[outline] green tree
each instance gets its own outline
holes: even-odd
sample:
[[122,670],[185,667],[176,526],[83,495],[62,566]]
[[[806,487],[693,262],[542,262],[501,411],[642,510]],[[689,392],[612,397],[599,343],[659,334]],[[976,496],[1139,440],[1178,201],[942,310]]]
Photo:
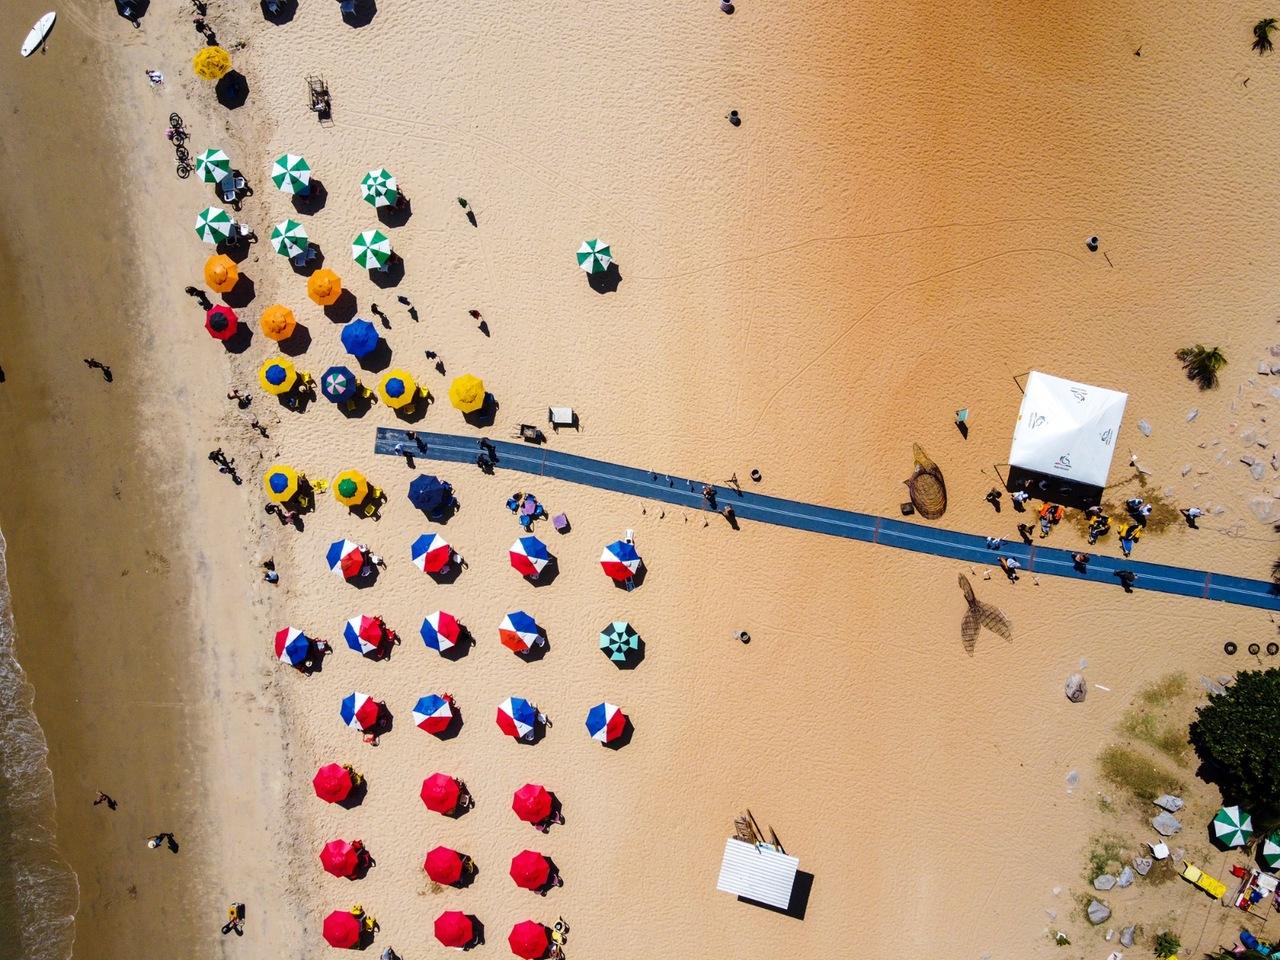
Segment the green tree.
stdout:
[[1273,45],[1270,35],[1271,31],[1275,29],[1277,22],[1276,18],[1266,18],[1257,22],[1253,28],[1254,40],[1252,44],[1252,49],[1258,52],[1260,56],[1272,51]]
[[1258,819],[1275,814],[1280,796],[1280,669],[1272,668],[1266,671],[1241,671],[1224,693],[1210,696],[1208,703],[1197,709],[1197,718],[1190,727],[1190,740],[1229,802],[1239,802]]
[[1197,384],[1202,391],[1218,386],[1218,370],[1227,365],[1227,360],[1218,348],[1207,349],[1201,344],[1197,344],[1193,347],[1184,347],[1175,351],[1175,356],[1182,364],[1188,378]]

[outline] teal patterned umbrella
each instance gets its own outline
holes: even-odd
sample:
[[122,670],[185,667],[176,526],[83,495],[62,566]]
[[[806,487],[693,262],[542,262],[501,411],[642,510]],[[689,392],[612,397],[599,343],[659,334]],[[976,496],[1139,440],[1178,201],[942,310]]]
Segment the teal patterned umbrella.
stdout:
[[291,154],[286,154],[279,157],[274,161],[271,172],[271,178],[276,187],[283,192],[296,195],[304,195],[309,192],[312,175],[311,168],[303,157]]
[[352,256],[356,263],[364,269],[383,269],[392,257],[392,247],[389,238],[379,230],[366,230],[359,234],[352,243]]
[[195,226],[196,233],[202,241],[216,245],[226,241],[230,236],[234,223],[228,212],[219,208],[207,207],[198,214]]
[[606,243],[597,239],[592,239],[584,242],[577,252],[577,260],[579,267],[589,274],[603,273],[608,268],[612,261],[610,246]]
[[399,197],[398,185],[395,178],[384,168],[368,171],[361,181],[362,198],[376,208],[393,205],[398,201]]
[[309,237],[302,225],[296,221],[289,218],[273,226],[270,236],[271,244],[277,253],[291,259],[304,253],[309,245]]
[[218,183],[231,174],[231,162],[229,157],[223,150],[216,148],[209,148],[197,155],[195,159],[195,170],[200,179],[207,183],[214,184]]
[[620,665],[625,665],[628,661],[637,660],[641,641],[639,635],[629,623],[624,621],[615,621],[607,626],[600,634],[599,646],[611,660]]

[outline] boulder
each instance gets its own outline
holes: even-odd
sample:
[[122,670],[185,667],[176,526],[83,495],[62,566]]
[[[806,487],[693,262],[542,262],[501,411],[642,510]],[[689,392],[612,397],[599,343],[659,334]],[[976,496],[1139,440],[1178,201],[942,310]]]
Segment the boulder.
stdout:
[[1092,881],[1094,888],[1100,891],[1107,891],[1113,889],[1117,884],[1117,878],[1109,874],[1101,874]]
[[1125,866],[1119,875],[1116,879],[1116,886],[1120,888],[1126,888],[1132,885],[1134,881],[1134,872],[1132,866]]
[[1110,918],[1111,914],[1110,908],[1105,904],[1093,898],[1089,903],[1087,907],[1087,917],[1090,923],[1095,926],[1100,925]]
[[1270,373],[1270,364],[1266,361],[1260,361],[1258,365],[1258,374],[1269,375]]
[[1170,813],[1166,811],[1154,817],[1151,821],[1152,826],[1161,836],[1168,837],[1172,836],[1181,830],[1182,826],[1180,822]]
[[1120,944],[1125,947],[1130,947],[1134,946],[1136,931],[1136,925],[1130,925],[1121,929],[1120,938]]
[[1079,672],[1070,674],[1065,683],[1065,694],[1068,700],[1074,703],[1079,703],[1085,700],[1087,692],[1087,686],[1082,675]]
[[1254,480],[1262,480],[1265,474],[1265,468],[1264,464],[1256,462],[1250,466],[1250,471],[1251,475]]
[[1146,857],[1135,857],[1132,863],[1134,870],[1141,876],[1146,876],[1153,865],[1153,859]]
[[1154,800],[1154,804],[1159,807],[1172,813],[1176,813],[1182,809],[1185,802],[1181,799],[1172,795],[1164,794]]

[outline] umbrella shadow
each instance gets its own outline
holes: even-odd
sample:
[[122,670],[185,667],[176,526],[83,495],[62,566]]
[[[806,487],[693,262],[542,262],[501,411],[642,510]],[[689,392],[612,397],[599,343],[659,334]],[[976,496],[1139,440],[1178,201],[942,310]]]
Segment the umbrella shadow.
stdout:
[[458,640],[453,647],[440,652],[441,657],[452,662],[456,662],[464,658],[476,643],[475,637],[467,627],[459,623],[459,635]]
[[323,308],[324,315],[332,322],[341,324],[346,323],[355,318],[358,306],[355,296],[345,288],[334,303]]
[[429,573],[428,575],[436,584],[443,585],[452,584],[460,577],[462,569],[462,563],[451,562],[445,570]]
[[386,340],[380,336],[374,349],[368,353],[356,359],[360,368],[368,372],[377,373],[384,371],[390,366],[392,359],[392,352],[390,346]]
[[646,652],[646,645],[643,638],[637,638],[637,648],[629,652],[628,655],[624,660],[611,660],[619,670],[633,670],[644,660]]
[[347,878],[349,880],[356,880],[363,879],[367,876],[370,869],[376,866],[376,862],[372,855],[368,853],[367,849],[362,848],[357,857],[357,863],[355,869]]
[[295,390],[278,396],[277,400],[282,407],[299,414],[305,413],[315,396],[308,391]]
[[323,210],[327,202],[328,192],[322,181],[313,176],[310,182],[308,192],[304,194],[293,194],[291,200],[295,212],[304,215],[312,215]]
[[378,717],[374,724],[369,728],[364,731],[367,735],[372,735],[375,739],[392,732],[394,725],[394,716],[385,703],[379,703],[378,708]]
[[376,15],[378,10],[375,0],[356,0],[353,12],[342,15],[343,22],[353,28],[361,28],[368,25]]
[[626,592],[630,592],[643,584],[647,573],[647,568],[642,562],[630,580],[625,581],[613,580],[614,586]]
[[462,947],[461,950],[465,952],[485,944],[485,940],[484,925],[478,918],[473,915],[468,914],[467,916],[471,923],[473,928],[474,934],[472,941]]
[[[146,14],[150,4],[150,0],[116,0],[117,13],[128,20],[136,27],[140,27],[140,21]],[[125,10],[129,11],[127,16]]]
[[537,577],[525,577],[525,579],[535,587],[544,587],[549,586],[555,581],[559,574],[558,560],[555,556],[551,556],[545,567]]
[[[411,405],[414,409],[408,410],[404,407],[393,409],[397,418],[406,423],[418,423],[425,415],[428,408],[433,401],[431,397],[420,397]],[[431,519],[436,519],[433,515]]]
[[528,650],[521,652],[517,652],[516,656],[526,663],[532,663],[541,661],[550,651],[551,645],[546,635],[545,630],[540,629],[539,635],[543,642],[533,644]]
[[405,277],[405,267],[403,258],[397,254],[393,254],[385,269],[377,269],[368,271],[371,282],[376,286],[382,289],[389,289],[397,287]]
[[544,853],[542,856],[549,866],[548,881],[535,891],[539,896],[546,897],[551,891],[557,887],[563,886],[563,878],[559,868],[554,859]]
[[293,357],[303,355],[309,348],[313,339],[307,327],[301,323],[297,323],[293,332],[285,340],[279,341],[278,346],[281,353]]
[[224,241],[215,245],[216,253],[227,256],[234,262],[238,264],[244,262],[248,257],[251,250],[251,243],[242,238],[238,237],[235,241]]
[[468,814],[475,806],[475,801],[465,783],[461,780],[457,780],[460,790],[459,801],[452,811],[441,815],[452,820],[460,820]]
[[251,277],[240,275],[233,289],[224,294],[222,298],[226,304],[234,308],[241,309],[248,306],[256,297],[256,285]]
[[343,416],[349,419],[359,419],[369,412],[375,402],[373,396],[360,393],[353,397],[336,405]]
[[616,292],[622,280],[621,274],[616,262],[611,262],[604,272],[589,275],[588,279],[589,285],[594,291],[602,295]]
[[627,715],[622,732],[615,739],[604,744],[607,749],[617,751],[630,744],[634,734],[634,726],[629,715]]
[[351,790],[343,800],[337,801],[337,805],[348,810],[358,807],[363,803],[368,791],[368,785],[367,780],[362,778],[358,783],[354,784]]
[[367,589],[375,585],[380,575],[379,567],[371,562],[367,562],[361,572],[355,577],[347,581],[358,589]]
[[215,92],[218,103],[228,110],[234,110],[243,106],[247,100],[249,93],[249,85],[247,79],[239,71],[232,69],[216,82]]
[[232,336],[223,342],[224,347],[229,353],[236,354],[244,353],[252,344],[253,336],[252,330],[248,324],[241,322]]
[[455,739],[460,733],[464,722],[460,708],[455,704],[453,704],[453,715],[450,720],[448,725],[444,729],[437,733],[432,734],[437,740],[444,741]]
[[324,265],[325,257],[322,249],[319,244],[312,242],[308,244],[310,251],[314,251],[313,255],[309,256],[299,264],[293,258],[289,260],[291,267],[298,276],[309,276]]
[[492,393],[486,392],[482,405],[479,409],[472,412],[463,414],[464,421],[473,427],[483,429],[492,426],[495,421],[500,405]]
[[380,222],[385,226],[392,228],[404,226],[413,215],[411,201],[401,193],[399,203],[378,208],[377,215]]
[[275,0],[274,13],[268,4],[268,0],[261,0],[260,4],[264,19],[275,25],[283,25],[293,21],[298,8],[298,0]]

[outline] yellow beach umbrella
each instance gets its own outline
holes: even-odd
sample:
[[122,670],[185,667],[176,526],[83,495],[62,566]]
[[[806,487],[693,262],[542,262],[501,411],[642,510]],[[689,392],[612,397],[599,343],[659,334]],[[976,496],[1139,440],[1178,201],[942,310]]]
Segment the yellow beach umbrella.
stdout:
[[394,409],[402,408],[415,401],[419,389],[413,377],[405,371],[400,369],[393,369],[384,375],[379,384],[379,395],[385,404]]
[[205,80],[214,81],[219,80],[230,71],[232,65],[230,54],[223,48],[216,46],[206,46],[196,53],[192,62],[194,71],[197,77]]
[[341,503],[350,507],[359,506],[367,497],[369,492],[368,483],[365,477],[358,471],[349,469],[341,472],[335,477],[332,486],[335,498]]
[[293,334],[296,327],[296,320],[292,310],[280,304],[275,304],[268,307],[263,313],[260,320],[261,328],[265,336],[274,341],[282,341],[287,339]]
[[316,271],[309,277],[307,287],[309,296],[312,301],[322,306],[332,305],[338,299],[342,292],[342,286],[340,278],[333,271],[325,268]]
[[294,498],[299,492],[300,476],[292,467],[276,464],[267,470],[263,479],[264,487],[269,499],[276,503],[283,504]]
[[481,379],[471,374],[465,374],[454,379],[448,393],[451,404],[462,413],[467,414],[477,411],[483,407],[486,395],[485,385]]
[[259,380],[264,389],[269,393],[276,395],[282,395],[288,393],[297,384],[298,374],[294,366],[286,357],[269,358],[259,369]]
[[223,293],[231,291],[236,285],[239,278],[238,267],[232,259],[224,254],[219,254],[208,258],[204,268],[204,277],[207,284],[216,292]]

